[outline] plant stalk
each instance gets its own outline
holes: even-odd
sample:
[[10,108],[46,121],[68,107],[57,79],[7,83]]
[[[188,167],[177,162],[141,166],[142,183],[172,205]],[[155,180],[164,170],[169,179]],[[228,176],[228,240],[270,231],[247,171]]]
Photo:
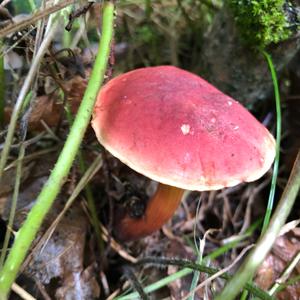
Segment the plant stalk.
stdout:
[[268,227],[263,235],[259,240],[256,246],[239,269],[234,276],[226,285],[224,289],[214,300],[221,300],[223,299],[230,300],[234,299],[245,285],[253,276],[258,267],[259,267],[272,247],[282,227],[285,223],[288,216],[293,206],[299,191],[300,183],[300,151],[299,151],[287,184]]
[[109,2],[105,2],[103,6],[102,33],[101,39],[94,67],[86,90],[72,127],[63,149],[52,172],[38,197],[34,206],[29,213],[24,223],[16,235],[14,243],[9,255],[0,274],[0,300],[7,299],[11,286],[17,276],[18,272],[25,257],[29,250],[30,246],[36,235],[40,227],[42,222],[53,203],[68,175],[70,169],[78,151],[85,132],[90,120],[97,93],[103,81],[108,61],[113,33],[114,7],[113,3]]
[[10,148],[13,138],[18,118],[22,109],[24,101],[37,72],[38,68],[43,57],[45,53],[48,49],[51,42],[59,26],[57,21],[53,26],[46,36],[41,45],[35,57],[32,62],[30,69],[26,77],[23,85],[18,96],[16,103],[13,110],[6,137],[3,149],[1,153],[0,162],[0,181],[1,181],[3,174],[4,169],[8,158]]
[[273,169],[273,174],[271,183],[271,187],[269,195],[268,203],[264,220],[262,230],[262,235],[266,229],[269,224],[273,207],[274,200],[276,188],[279,166],[280,151],[281,139],[281,125],[282,121],[281,114],[281,102],[278,82],[275,68],[271,57],[266,51],[262,50],[262,52],[266,59],[267,60],[273,82],[275,99],[276,109],[276,152],[274,164]]
[[[4,61],[4,57],[1,52],[0,61],[0,129],[4,124],[5,110],[5,78]],[[0,49],[2,53],[3,47],[3,40],[0,40]]]

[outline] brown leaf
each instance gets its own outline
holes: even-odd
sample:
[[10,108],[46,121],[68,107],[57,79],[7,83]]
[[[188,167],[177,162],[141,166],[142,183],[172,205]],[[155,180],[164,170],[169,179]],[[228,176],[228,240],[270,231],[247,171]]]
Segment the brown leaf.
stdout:
[[[94,275],[94,269],[92,265],[85,269],[83,260],[85,251],[86,233],[88,228],[88,224],[85,216],[80,206],[72,206],[57,227],[50,239],[46,240],[41,250],[34,252],[32,259],[26,270],[26,274],[35,278],[46,285],[50,283],[53,278],[60,278],[60,284],[55,293],[57,299],[91,299],[99,296],[100,290]],[[55,217],[60,211],[57,206],[48,218],[48,226]]]
[[[12,192],[13,189],[15,184],[16,168],[9,168],[9,169],[5,171],[2,178],[0,182],[0,196],[2,196],[11,192]],[[24,165],[22,171],[22,176],[21,181],[23,182],[30,176],[34,163],[29,163],[31,164]]]
[[64,88],[66,89],[67,93],[67,100],[71,108],[72,113],[75,114],[77,111],[82,99],[87,85],[87,81],[81,77],[79,76],[75,76],[64,84]]
[[[62,194],[57,200],[44,222],[39,234],[34,243],[31,254],[25,263],[23,272],[24,274],[46,286],[46,290],[53,299],[91,299],[99,297],[100,289],[95,277],[93,259],[88,258],[88,261],[84,261],[84,257],[92,257],[84,252],[90,249],[86,245],[86,239],[88,228],[88,220],[80,205],[74,205],[69,209],[55,229],[54,233],[49,237],[44,237],[43,235],[53,222],[61,210],[63,205],[64,199],[67,195]],[[42,176],[39,168],[37,167],[31,171],[31,182],[27,182],[23,185],[19,195],[14,227],[18,229],[28,213],[48,176]],[[47,159],[44,156],[45,163],[36,163],[44,169],[49,170],[51,164],[51,158]],[[10,208],[7,207],[3,217],[7,216]],[[85,264],[89,265],[86,268]]]
[[42,120],[50,127],[56,126],[58,123],[60,119],[63,109],[62,105],[57,103],[54,98],[52,98],[46,95],[42,96],[37,97],[32,107],[32,110],[30,114],[29,121],[29,128],[32,130],[41,130],[45,128],[42,125],[41,120]]
[[55,295],[57,300],[73,300],[78,299],[78,300],[99,298],[100,293],[100,289],[98,284],[94,276],[94,270],[93,266],[90,266],[83,271],[82,271],[71,274],[65,278],[63,286],[57,290]]
[[[268,290],[275,282],[281,275],[295,255],[300,251],[300,239],[298,233],[300,229],[296,228],[283,236],[278,237],[274,245],[271,253],[267,257],[257,272],[255,280],[256,284],[264,290]],[[289,286],[284,290],[276,295],[276,299],[283,300],[300,300],[300,282]],[[290,277],[293,277],[299,275],[299,271],[296,267]]]

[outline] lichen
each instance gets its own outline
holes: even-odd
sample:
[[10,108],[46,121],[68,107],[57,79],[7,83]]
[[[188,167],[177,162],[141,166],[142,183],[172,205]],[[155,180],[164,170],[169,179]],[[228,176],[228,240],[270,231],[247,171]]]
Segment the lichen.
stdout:
[[284,0],[228,0],[229,6],[234,16],[237,26],[240,31],[242,39],[249,45],[257,47],[264,48],[270,44],[280,42],[286,39],[291,35],[291,31],[289,28],[289,23],[285,14],[284,7],[288,2]]

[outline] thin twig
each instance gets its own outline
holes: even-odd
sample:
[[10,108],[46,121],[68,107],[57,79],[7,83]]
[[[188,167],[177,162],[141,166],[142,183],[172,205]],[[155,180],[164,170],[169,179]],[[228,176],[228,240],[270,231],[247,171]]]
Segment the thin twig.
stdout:
[[16,235],[15,240],[4,266],[0,272],[0,299],[6,299],[12,284],[16,277],[34,239],[47,213],[50,209],[54,201],[61,189],[67,177],[73,162],[76,156],[85,132],[90,120],[97,93],[103,81],[109,56],[113,32],[114,6],[112,2],[105,2],[103,6],[102,34],[97,56],[91,76],[80,106],[66,142],[54,167],[49,177],[37,199],[35,204],[29,213],[26,219]]
[[287,281],[288,278],[292,272],[299,262],[300,260],[300,250],[294,257],[282,274],[279,279],[277,279],[275,283],[271,288],[269,291],[270,296],[271,295],[275,295],[276,293],[279,289],[282,284]]
[[35,298],[26,291],[21,287],[18,284],[14,283],[13,282],[12,289],[13,291],[23,299],[26,300],[36,300],[36,298]]
[[[220,270],[214,268],[208,267],[204,265],[195,264],[195,263],[187,260],[177,259],[162,258],[152,257],[148,257],[140,260],[135,265],[145,265],[143,264],[157,265],[161,267],[169,265],[173,265],[194,270],[198,270],[198,271],[206,273],[212,276]],[[275,300],[270,295],[253,284],[247,283],[244,287],[254,295],[262,299],[267,300]],[[132,294],[122,297],[116,298],[119,300],[131,300],[137,298]],[[233,277],[227,273],[220,274],[220,276],[223,279],[228,280]],[[149,287],[145,287],[145,292],[149,293]],[[226,299],[228,298],[223,298]]]
[[10,228],[13,228],[14,219],[17,205],[17,201],[19,196],[19,191],[21,182],[22,172],[23,159],[25,154],[25,146],[24,141],[21,145],[19,152],[18,159],[17,169],[16,172],[14,189],[11,204],[10,211],[7,228],[4,240],[1,254],[0,259],[0,269],[2,268],[7,252],[8,244],[9,246],[9,241],[11,236],[11,232]]
[[54,36],[59,26],[59,22],[56,22],[48,33],[45,37],[41,45],[37,54],[32,61],[30,69],[26,77],[23,85],[21,89],[15,105],[12,114],[3,150],[1,153],[0,164],[0,183],[2,178],[4,169],[7,161],[9,151],[12,141],[18,118],[22,108],[24,100],[28,92],[36,74],[38,67]]
[[32,24],[33,24],[49,15],[61,10],[71,4],[74,4],[74,0],[65,0],[55,5],[47,7],[47,8],[41,11],[38,11],[33,15],[19,22],[15,23],[12,24],[0,30],[0,38],[7,36],[12,33],[19,31],[27,27]]
[[145,292],[144,292],[143,288],[135,275],[131,268],[127,266],[125,266],[124,269],[124,274],[129,280],[141,299],[142,300],[148,300],[149,298]]
[[253,244],[252,244],[243,249],[239,255],[237,257],[231,264],[224,268],[220,270],[216,273],[208,278],[202,282],[186,296],[181,300],[185,300],[187,299],[193,295],[203,287],[207,284],[211,282],[213,280],[219,277],[226,272],[228,272],[231,268],[235,266],[238,261],[245,255],[245,253],[253,247]]
[[101,234],[102,232],[102,237],[104,241],[109,243],[110,247],[115,251],[123,258],[128,261],[132,263],[136,263],[138,260],[134,257],[127,253],[124,249],[115,239],[110,236],[108,230],[101,224],[100,223]]
[[[67,211],[88,183],[98,171],[102,166],[102,157],[100,154],[93,162],[90,166],[85,172],[80,180],[74,189],[71,195],[66,202],[63,208],[47,230],[44,234],[43,236],[34,248],[33,252],[36,251],[41,248],[46,246],[48,240],[50,239],[59,223],[62,219]],[[25,267],[29,262],[29,259],[27,258],[24,263]]]

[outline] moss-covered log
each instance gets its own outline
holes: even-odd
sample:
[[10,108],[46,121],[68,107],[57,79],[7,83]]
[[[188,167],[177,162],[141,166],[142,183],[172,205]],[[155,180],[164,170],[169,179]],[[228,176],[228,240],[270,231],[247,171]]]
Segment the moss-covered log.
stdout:
[[271,76],[264,58],[258,50],[265,47],[271,55],[277,71],[280,73],[296,54],[300,47],[300,43],[298,27],[298,17],[297,13],[299,9],[296,2],[294,4],[282,0],[246,1],[228,0],[225,6],[216,16],[210,32],[205,39],[202,55],[201,68],[198,73],[205,71],[207,80],[240,101],[247,106],[251,107],[255,101],[265,98],[272,90]]

